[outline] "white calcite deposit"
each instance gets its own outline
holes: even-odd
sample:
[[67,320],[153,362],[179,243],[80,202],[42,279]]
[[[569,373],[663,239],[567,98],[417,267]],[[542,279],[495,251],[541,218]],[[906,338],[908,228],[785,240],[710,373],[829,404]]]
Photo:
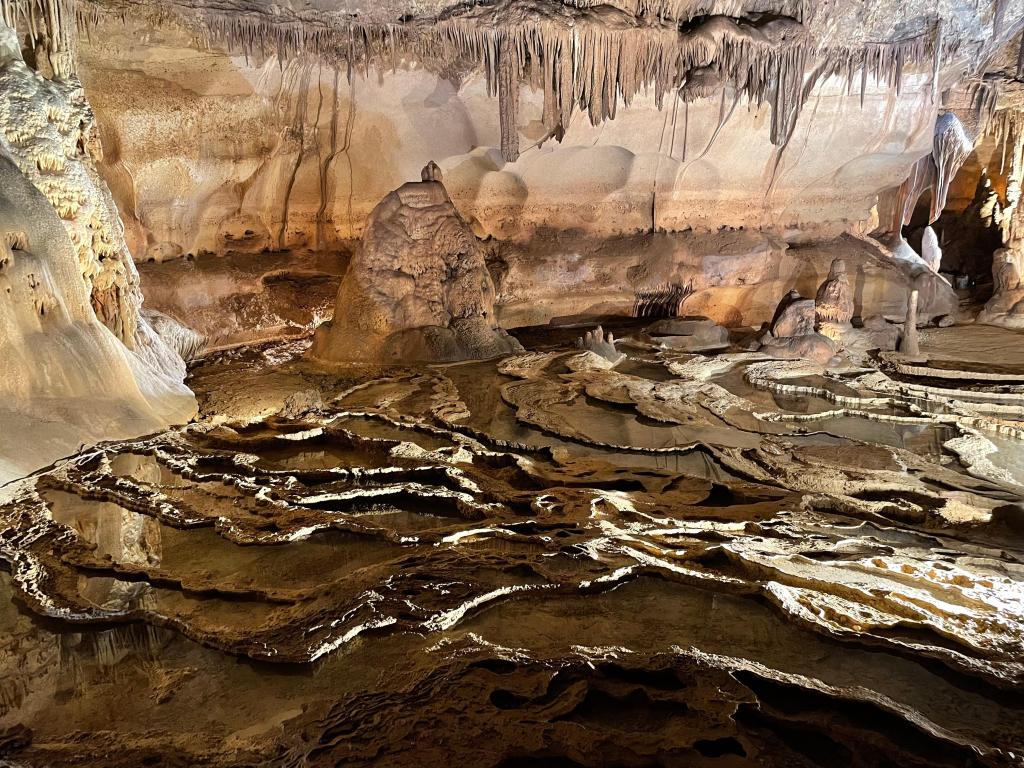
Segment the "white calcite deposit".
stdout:
[[48,81],[25,64],[12,29],[0,22],[0,224],[0,283],[5,287],[0,305],[0,348],[4,362],[0,380],[3,396],[0,412],[0,482],[15,478],[95,441],[146,433],[188,420],[195,412],[195,400],[183,382],[184,362],[139,315],[142,299],[135,268],[124,244],[117,211],[95,169],[90,152],[94,149],[94,126],[80,87],[72,81]]

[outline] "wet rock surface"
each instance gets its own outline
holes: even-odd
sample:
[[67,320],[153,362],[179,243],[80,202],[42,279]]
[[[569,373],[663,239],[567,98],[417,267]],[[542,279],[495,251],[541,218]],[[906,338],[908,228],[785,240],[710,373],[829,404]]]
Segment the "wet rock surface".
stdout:
[[794,289],[780,302],[770,328],[760,346],[760,350],[769,355],[780,358],[812,360],[823,365],[829,362],[835,354],[837,349],[832,339],[816,331],[816,300],[804,298]]
[[330,253],[296,252],[257,253],[233,252],[223,256],[204,255],[162,263],[148,262],[138,265],[147,306],[162,311],[202,336],[204,351],[306,336],[319,324],[333,316],[335,296],[351,255],[347,247]]
[[752,353],[688,354],[615,333],[625,358],[612,370],[597,355],[535,333],[521,356],[438,367],[351,368],[347,377],[326,376],[302,362],[303,344],[289,343],[213,355],[192,372],[204,417],[189,427],[138,440],[105,444],[2,490],[0,600],[0,754],[20,765],[480,765],[484,766],[729,765],[1014,765],[1023,749],[1024,545],[1016,520],[1024,474],[1018,459],[1024,376],[1011,356],[999,372],[957,368],[937,350],[1007,343],[1003,330],[950,328],[923,332],[923,362],[882,357],[877,368],[835,368]]

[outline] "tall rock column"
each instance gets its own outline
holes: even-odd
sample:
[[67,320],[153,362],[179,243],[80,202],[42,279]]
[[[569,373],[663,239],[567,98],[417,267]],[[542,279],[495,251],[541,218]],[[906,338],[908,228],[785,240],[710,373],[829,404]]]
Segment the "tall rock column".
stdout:
[[503,36],[498,47],[498,89],[501,142],[501,153],[506,162],[515,162],[519,155],[519,139],[517,127],[519,100],[519,67],[512,40],[507,36]]

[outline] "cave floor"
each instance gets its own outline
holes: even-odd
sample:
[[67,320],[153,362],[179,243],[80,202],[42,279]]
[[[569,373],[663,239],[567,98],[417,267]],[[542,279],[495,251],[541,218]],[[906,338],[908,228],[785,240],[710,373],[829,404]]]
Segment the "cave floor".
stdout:
[[923,331],[922,350],[932,360],[944,359],[950,361],[951,366],[971,363],[977,370],[998,370],[1004,367],[1024,370],[1024,336],[1020,332],[993,326],[973,324],[946,328],[933,328]]
[[615,368],[567,343],[571,333],[522,333],[528,353],[502,360],[384,370],[354,367],[325,374],[303,362],[304,341],[218,352],[194,368],[189,382],[200,399],[201,418],[189,427],[95,448],[2,490],[0,556],[10,567],[0,574],[0,764],[100,766],[179,765],[372,766],[1016,765],[1024,754],[1024,432],[1024,346],[1013,332],[970,326],[926,331],[921,361],[884,357],[875,366],[829,369],[738,352],[701,356],[626,341],[629,358]]

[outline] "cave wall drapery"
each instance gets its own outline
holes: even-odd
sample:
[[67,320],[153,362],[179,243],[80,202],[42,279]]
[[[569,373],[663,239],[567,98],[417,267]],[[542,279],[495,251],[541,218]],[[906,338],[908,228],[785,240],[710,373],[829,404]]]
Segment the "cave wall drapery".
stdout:
[[[162,338],[141,314],[142,296],[134,263],[125,245],[117,210],[94,165],[99,146],[94,141],[92,116],[80,85],[68,67],[56,68],[51,79],[25,64],[14,30],[0,18],[0,230],[3,237],[0,267],[3,300],[0,304],[0,400],[0,484],[69,454],[85,443],[140,434],[190,419],[195,410],[195,399],[183,384],[185,365],[177,351]],[[66,66],[65,56],[54,59]]]
[[[599,236],[650,230],[759,228],[806,240],[873,228],[878,192],[900,185],[919,159],[931,152],[942,92],[964,73],[998,23],[1007,35],[1020,13],[1004,8],[1001,20],[954,3],[942,16],[910,2],[888,10],[902,20],[896,32],[875,3],[845,3],[843,9],[779,8],[810,19],[766,31],[732,7],[737,18],[656,23],[628,3],[601,10],[519,2],[479,8],[476,17],[442,16],[424,43],[400,45],[411,25],[361,27],[360,47],[347,41],[355,32],[295,21],[273,25],[263,12],[201,13],[201,36],[179,16],[159,24],[129,13],[120,21],[100,14],[81,43],[81,69],[107,152],[103,170],[127,222],[129,244],[138,259],[161,259],[191,253],[331,246],[360,235],[367,216],[379,200],[433,159],[442,167],[452,199],[481,235],[523,239],[545,229],[582,229]],[[500,41],[504,32],[514,40],[520,80],[513,99],[500,91]],[[512,162],[504,139],[498,105],[514,104],[517,156]],[[558,71],[572,43],[574,76],[562,83]]]

